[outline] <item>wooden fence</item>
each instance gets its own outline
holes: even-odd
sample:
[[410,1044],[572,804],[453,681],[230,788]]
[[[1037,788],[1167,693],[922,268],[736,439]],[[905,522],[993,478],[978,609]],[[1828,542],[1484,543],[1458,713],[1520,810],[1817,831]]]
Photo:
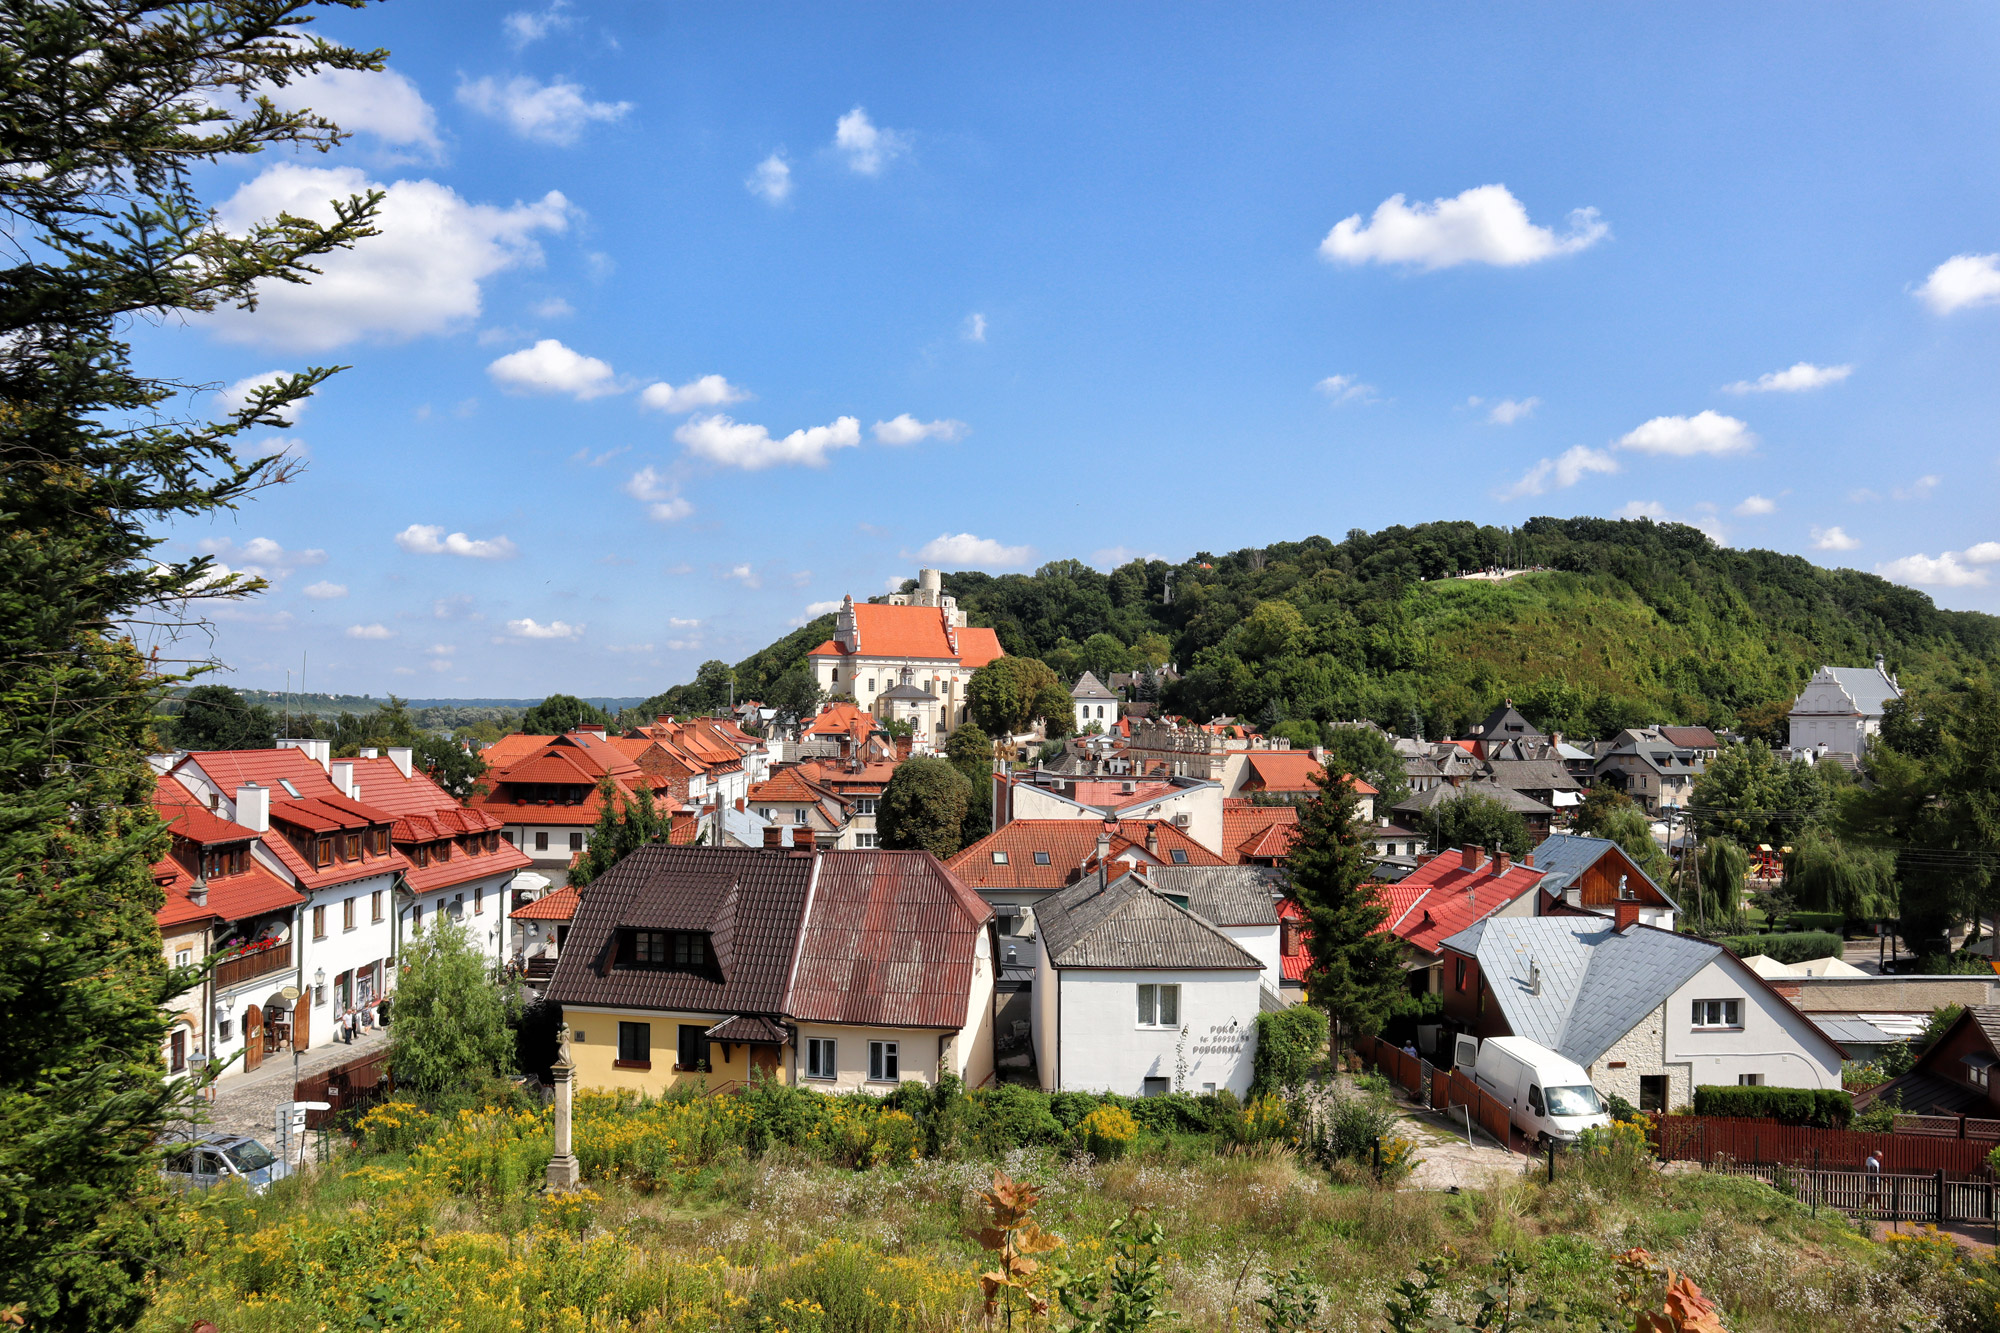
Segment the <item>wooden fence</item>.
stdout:
[[1711,1163],[1723,1160],[1736,1163],[1851,1172],[1862,1171],[1871,1151],[1877,1154],[1884,1172],[1942,1172],[1955,1176],[1985,1175],[1991,1143],[1978,1140],[1812,1128],[1762,1119],[1667,1115],[1653,1117],[1650,1137],[1661,1159]]
[[1792,1169],[1787,1166],[1724,1162],[1705,1168],[1712,1171],[1756,1178],[1794,1195],[1800,1202],[1879,1220],[1926,1222],[1941,1226],[1953,1223],[1994,1223],[2000,1186],[1990,1181],[1949,1179],[1942,1170],[1922,1175]]
[[294,1092],[294,1101],[322,1101],[329,1104],[330,1110],[307,1112],[307,1129],[318,1129],[328,1126],[341,1112],[367,1110],[393,1092],[388,1050],[379,1051],[297,1081]]
[[1420,1058],[1373,1037],[1356,1038],[1356,1049],[1366,1061],[1373,1062],[1380,1072],[1409,1091],[1419,1102],[1446,1114],[1470,1112],[1470,1119],[1501,1144],[1514,1151],[1527,1151],[1526,1140],[1512,1124],[1509,1108],[1475,1084],[1469,1076],[1461,1072],[1434,1068]]
[[1899,1114],[1894,1117],[1894,1132],[1901,1135],[1919,1135],[1948,1138],[1984,1140],[1990,1144],[2000,1140],[2000,1120],[1952,1116]]

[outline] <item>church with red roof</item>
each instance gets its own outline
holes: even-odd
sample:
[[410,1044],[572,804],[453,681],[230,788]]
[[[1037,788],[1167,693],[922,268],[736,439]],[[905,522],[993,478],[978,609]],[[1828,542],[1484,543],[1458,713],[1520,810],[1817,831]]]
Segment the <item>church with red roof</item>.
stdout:
[[969,627],[954,598],[943,592],[939,571],[924,569],[911,592],[892,594],[886,603],[856,603],[851,595],[843,601],[832,636],[807,655],[818,686],[833,698],[851,700],[861,711],[913,722],[913,742],[918,749],[940,749],[949,733],[968,718],[965,690],[973,672],[1004,654],[993,629]]

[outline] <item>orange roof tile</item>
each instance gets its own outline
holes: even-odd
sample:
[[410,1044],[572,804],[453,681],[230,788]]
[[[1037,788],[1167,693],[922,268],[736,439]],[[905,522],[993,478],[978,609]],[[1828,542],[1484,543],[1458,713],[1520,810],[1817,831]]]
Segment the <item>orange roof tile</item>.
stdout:
[[[951,871],[976,889],[1059,889],[1069,883],[1071,874],[1095,859],[1098,836],[1108,825],[1096,819],[1019,819],[964,849],[948,862]],[[1148,832],[1156,834],[1160,862],[1212,867],[1226,862],[1199,844],[1166,820],[1125,820],[1116,823],[1110,846],[1111,859],[1149,860],[1144,844]],[[992,859],[995,852],[1004,853],[1006,861],[998,864]],[[1173,861],[1176,850],[1185,855],[1185,861]]]
[[768,781],[749,787],[747,798],[750,803],[766,802],[813,803],[826,798],[828,793],[818,790],[794,767],[775,771]]
[[[944,613],[940,608],[866,603],[853,604],[857,642],[855,655],[874,658],[955,660],[969,668],[979,667],[1004,654],[993,629],[970,627],[949,631],[957,640],[957,651],[953,650]],[[812,650],[808,656],[846,656],[839,642],[831,638]]]
[[1386,890],[1390,913],[1382,926],[1424,952],[1435,953],[1443,940],[1491,915],[1537,887],[1547,872],[1516,863],[1503,875],[1495,873],[1499,861],[1489,857],[1475,870],[1466,871],[1460,854],[1446,854],[1434,858]]
[[567,886],[515,910],[512,914],[514,920],[531,920],[568,921],[572,919],[580,902],[580,891],[574,886]]
[[157,778],[154,799],[155,810],[173,833],[205,846],[256,839],[258,835],[254,830],[228,820],[209,810],[181,783],[169,776],[163,775]]

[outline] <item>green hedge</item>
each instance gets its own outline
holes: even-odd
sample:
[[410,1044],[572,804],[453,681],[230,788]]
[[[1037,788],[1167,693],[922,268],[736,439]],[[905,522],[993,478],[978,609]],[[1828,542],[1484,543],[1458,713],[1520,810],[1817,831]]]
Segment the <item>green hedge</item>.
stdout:
[[1303,1087],[1309,1080],[1313,1065],[1328,1054],[1329,1022],[1325,1014],[1311,1005],[1300,1003],[1275,1012],[1260,1012],[1257,1017],[1257,1044],[1253,1059],[1252,1097],[1279,1092],[1288,1087]]
[[1782,929],[1787,932],[1823,932],[1839,935],[1845,927],[1845,914],[1837,912],[1821,912],[1795,911],[1785,918]]
[[1779,1119],[1788,1123],[1828,1128],[1846,1128],[1853,1117],[1852,1095],[1842,1090],[1792,1088],[1764,1086],[1697,1086],[1694,1095],[1694,1110],[1697,1115],[1728,1117]]
[[1748,957],[1763,954],[1783,963],[1792,964],[1830,956],[1842,956],[1843,942],[1839,936],[1825,932],[1796,932],[1780,934],[1725,936],[1713,940],[1739,957]]

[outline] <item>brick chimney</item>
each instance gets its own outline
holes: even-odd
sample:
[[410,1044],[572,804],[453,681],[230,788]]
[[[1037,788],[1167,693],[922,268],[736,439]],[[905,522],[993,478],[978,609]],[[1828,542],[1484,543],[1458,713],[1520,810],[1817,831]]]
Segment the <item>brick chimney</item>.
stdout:
[[1641,904],[1636,900],[1625,899],[1615,902],[1615,928],[1622,933],[1639,922]]
[[1484,862],[1486,854],[1484,847],[1468,846],[1461,849],[1461,860],[1462,868],[1467,871],[1477,871]]
[[1501,876],[1508,874],[1512,867],[1511,853],[1502,851],[1497,854],[1495,862],[1494,874]]
[[1522,864],[1526,867],[1532,869],[1535,864],[1535,856],[1533,852],[1529,852],[1523,859]]
[[783,827],[774,823],[766,825],[763,831],[763,848],[768,849],[777,849],[783,847]]

